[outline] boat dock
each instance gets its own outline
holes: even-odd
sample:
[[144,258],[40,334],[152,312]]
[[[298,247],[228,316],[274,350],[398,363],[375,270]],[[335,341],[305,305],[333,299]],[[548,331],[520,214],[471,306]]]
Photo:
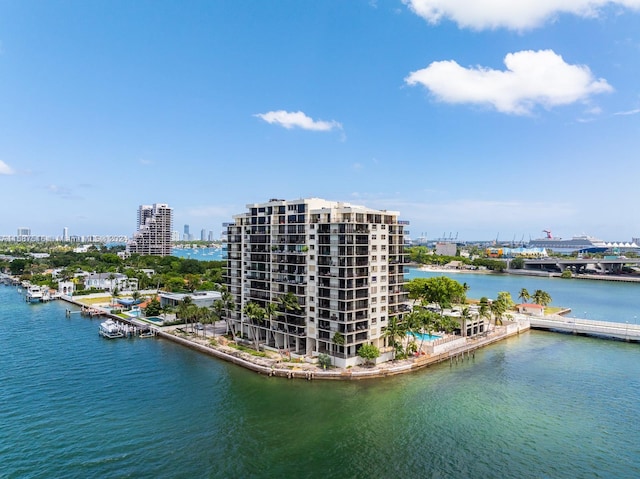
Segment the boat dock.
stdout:
[[531,316],[530,321],[530,327],[533,329],[541,329],[583,335],[606,337],[633,342],[640,342],[640,325],[626,322],[624,323],[617,322],[597,321],[574,318],[567,318],[559,316],[552,317],[548,316],[542,317]]

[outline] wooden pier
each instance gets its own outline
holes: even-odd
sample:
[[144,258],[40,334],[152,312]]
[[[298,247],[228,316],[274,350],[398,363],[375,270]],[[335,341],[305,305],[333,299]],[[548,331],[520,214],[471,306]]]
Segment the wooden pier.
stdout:
[[582,335],[597,336],[611,338],[628,341],[640,342],[640,325],[626,322],[624,323],[617,322],[597,321],[574,318],[566,318],[558,316],[554,317],[538,317],[532,316],[530,319],[530,327],[533,329],[542,329]]

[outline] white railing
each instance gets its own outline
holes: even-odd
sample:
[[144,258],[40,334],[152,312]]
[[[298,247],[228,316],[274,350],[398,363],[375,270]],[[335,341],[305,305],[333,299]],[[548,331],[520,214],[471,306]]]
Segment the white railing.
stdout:
[[583,334],[602,335],[621,339],[634,340],[640,340],[640,325],[632,323],[619,323],[569,318],[562,318],[556,319],[531,317],[530,322],[532,328],[552,329],[567,332],[571,332],[579,334]]

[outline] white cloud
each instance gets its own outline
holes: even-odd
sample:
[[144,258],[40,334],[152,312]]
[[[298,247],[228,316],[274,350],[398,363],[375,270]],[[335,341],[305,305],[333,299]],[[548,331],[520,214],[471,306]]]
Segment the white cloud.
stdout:
[[4,161],[0,160],[0,175],[11,175],[15,173],[13,169],[7,164]]
[[640,114],[640,109],[632,109],[634,110],[623,111],[614,113],[614,115],[620,115],[624,116],[631,115]]
[[468,28],[480,30],[484,29],[505,28],[515,30],[525,30],[534,28],[562,13],[566,13],[584,17],[595,17],[606,7],[615,6],[633,9],[640,9],[640,0],[403,0],[412,11],[432,24],[436,24],[446,18],[456,22],[460,28]]
[[289,112],[281,110],[253,115],[271,124],[277,124],[287,129],[298,128],[315,131],[329,131],[335,129],[342,129],[342,125],[335,121],[330,121],[314,120],[301,111],[295,112]]
[[410,85],[422,84],[439,100],[448,103],[490,105],[500,112],[514,114],[529,114],[537,104],[548,108],[586,100],[590,95],[613,91],[612,87],[603,79],[595,79],[587,66],[579,65],[571,65],[565,62],[562,57],[551,50],[523,51],[506,54],[504,61],[507,70],[497,70],[481,67],[464,68],[453,60],[433,62],[426,68],[411,73],[404,81]]

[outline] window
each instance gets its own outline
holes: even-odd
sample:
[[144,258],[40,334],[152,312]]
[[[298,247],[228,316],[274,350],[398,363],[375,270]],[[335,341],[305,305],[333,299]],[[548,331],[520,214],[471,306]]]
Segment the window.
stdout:
[[372,283],[373,283],[377,282],[377,278],[376,276],[372,276]]
[[382,240],[386,240],[386,235],[382,235],[381,238]]
[[372,240],[376,240],[377,239],[377,235],[376,234],[372,234]]

